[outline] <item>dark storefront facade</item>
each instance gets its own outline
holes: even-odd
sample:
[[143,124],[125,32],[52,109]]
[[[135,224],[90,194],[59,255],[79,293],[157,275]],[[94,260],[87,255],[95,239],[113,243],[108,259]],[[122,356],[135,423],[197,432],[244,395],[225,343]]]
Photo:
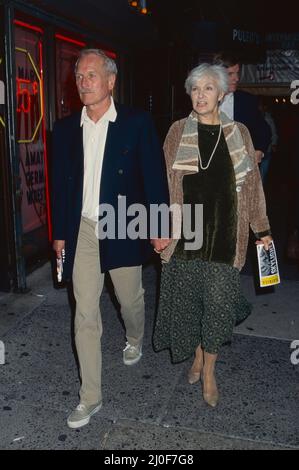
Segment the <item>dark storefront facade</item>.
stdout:
[[24,7],[5,1],[0,3],[0,150],[1,154],[0,169],[0,291],[8,291],[12,289],[23,292],[27,290],[26,275],[37,265],[49,257],[51,237],[50,196],[50,177],[49,170],[50,148],[50,133],[55,120],[66,116],[80,107],[73,75],[74,65],[80,49],[84,47],[101,47],[118,60],[113,44],[101,43],[101,37],[95,38],[89,36],[88,32],[74,26],[68,30],[61,19],[51,17],[33,8]]

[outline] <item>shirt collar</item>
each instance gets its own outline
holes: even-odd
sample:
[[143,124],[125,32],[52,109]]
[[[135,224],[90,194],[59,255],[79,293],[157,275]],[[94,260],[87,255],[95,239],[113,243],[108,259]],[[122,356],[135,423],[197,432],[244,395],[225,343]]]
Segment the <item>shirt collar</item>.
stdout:
[[230,101],[233,99],[233,92],[230,92],[228,93],[224,96],[223,101],[229,102]]
[[[100,122],[105,121],[115,122],[115,121],[117,117],[117,113],[112,95],[111,98],[111,103],[108,109],[105,113],[96,124]],[[80,126],[82,127],[85,121],[86,122],[94,122],[88,117],[86,107],[85,105],[82,109],[81,116]]]

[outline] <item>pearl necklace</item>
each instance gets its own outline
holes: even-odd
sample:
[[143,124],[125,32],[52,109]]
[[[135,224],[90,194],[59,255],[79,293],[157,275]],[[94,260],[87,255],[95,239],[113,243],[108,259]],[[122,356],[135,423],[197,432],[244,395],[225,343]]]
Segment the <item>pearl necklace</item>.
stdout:
[[203,170],[205,170],[209,168],[211,162],[216,150],[220,140],[222,129],[220,123],[219,127],[219,131],[217,140],[213,150],[210,156],[207,164],[205,167],[203,166],[200,154],[200,151],[198,151],[198,153],[200,168]]

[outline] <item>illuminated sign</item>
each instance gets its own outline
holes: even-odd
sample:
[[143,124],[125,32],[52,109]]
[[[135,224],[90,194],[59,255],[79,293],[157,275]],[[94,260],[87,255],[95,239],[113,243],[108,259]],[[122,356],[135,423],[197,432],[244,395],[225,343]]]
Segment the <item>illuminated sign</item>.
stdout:
[[32,82],[29,80],[18,78],[16,79],[17,85],[17,112],[19,113],[23,112],[28,114],[31,109],[31,95],[35,96],[36,95],[38,94],[38,84],[36,81]]
[[[43,119],[43,86],[41,77],[36,65],[29,51],[25,49],[17,47],[16,50],[19,54],[23,54],[25,56],[19,61],[22,63],[28,64],[30,68],[19,65],[17,71],[16,87],[17,93],[17,100],[18,126],[19,134],[18,143],[32,143],[36,138]],[[25,122],[25,126],[22,125],[22,118]]]
[[56,33],[55,36],[55,38],[72,44],[76,45],[80,47],[85,47],[86,45],[86,43],[81,41],[76,40],[72,38],[67,37],[67,36]]

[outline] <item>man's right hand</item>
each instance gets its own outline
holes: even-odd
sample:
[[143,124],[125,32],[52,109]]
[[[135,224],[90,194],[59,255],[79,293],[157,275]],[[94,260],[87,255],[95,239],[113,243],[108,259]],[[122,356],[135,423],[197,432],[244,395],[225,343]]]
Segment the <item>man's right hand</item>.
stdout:
[[63,240],[54,240],[53,243],[53,249],[56,253],[56,257],[59,258],[63,257],[62,256],[62,251],[65,247],[65,241]]

